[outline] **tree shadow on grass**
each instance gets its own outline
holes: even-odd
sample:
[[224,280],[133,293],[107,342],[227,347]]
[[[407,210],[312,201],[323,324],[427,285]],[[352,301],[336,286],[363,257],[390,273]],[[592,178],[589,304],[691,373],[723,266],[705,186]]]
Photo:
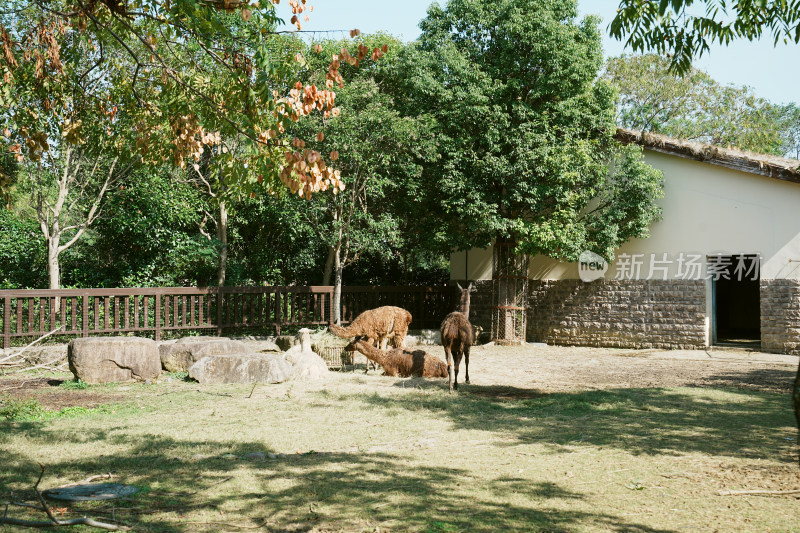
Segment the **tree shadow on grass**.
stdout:
[[[71,509],[79,514],[109,519],[112,505],[116,517],[138,530],[163,532],[236,530],[227,524],[255,529],[262,525],[267,531],[356,530],[380,528],[421,531],[571,531],[582,526],[614,531],[666,532],[600,512],[565,508],[564,502],[584,502],[587,496],[552,483],[512,477],[498,477],[478,496],[465,501],[457,486],[469,474],[465,470],[443,466],[411,465],[406,458],[390,454],[310,453],[269,458],[271,451],[257,442],[203,442],[148,435],[127,442],[126,450],[111,454],[60,462],[49,461],[42,489],[54,486],[47,479],[83,479],[92,474],[109,472],[118,476],[114,482],[132,483],[144,490],[127,501],[72,504]],[[35,459],[25,453],[6,454],[6,466],[0,473],[0,498],[6,498],[12,490],[16,500],[32,500],[32,486],[40,471]],[[99,429],[80,436],[68,431],[41,432],[37,438],[47,440],[38,444],[67,444],[92,439],[117,444],[121,437]],[[255,452],[266,454],[263,460],[242,459]],[[31,519],[35,516],[22,514],[12,508],[12,515]],[[517,494],[514,504],[507,499],[510,490]],[[203,450],[202,457],[187,455],[193,450]]]
[[[236,530],[224,523],[282,531],[387,529],[422,531],[570,531],[583,528],[614,531],[660,531],[592,508],[591,494],[574,491],[555,483],[498,474],[477,492],[458,487],[469,482],[470,471],[450,466],[446,454],[433,454],[414,463],[408,457],[391,453],[309,453],[268,458],[273,451],[257,440],[201,440],[188,434],[185,438],[135,434],[121,419],[100,421],[106,426],[77,430],[55,429],[45,423],[0,423],[0,500],[13,490],[17,499],[32,499],[32,486],[39,474],[39,460],[48,467],[41,489],[109,472],[119,476],[115,481],[135,484],[144,490],[130,501],[74,506],[86,515],[109,519],[112,505],[117,505],[116,516],[140,530],[167,532]],[[621,449],[633,454],[677,455],[695,451],[730,457],[777,457],[794,445],[781,438],[784,433],[794,436],[789,399],[783,395],[753,392],[694,389],[622,389],[551,394],[527,388],[463,386],[458,394],[448,395],[440,382],[419,381],[430,390],[414,390],[414,379],[395,384],[410,389],[400,394],[321,391],[327,406],[339,397],[350,406],[360,403],[366,414],[373,409],[405,417],[420,413],[419,420],[438,419],[458,429],[491,431],[500,437],[496,446],[541,443],[553,454],[585,444]],[[47,451],[89,442],[104,443],[99,455],[48,461]],[[30,447],[8,450],[12,432],[23,432]]]
[[788,367],[782,368],[754,368],[745,372],[729,370],[717,373],[705,379],[705,385],[720,388],[732,388],[767,392],[791,394],[792,387],[796,373],[795,367]]
[[[550,445],[556,454],[565,445],[578,442],[621,449],[633,454],[657,454],[676,455],[691,452],[700,452],[714,455],[747,458],[766,458],[795,461],[794,443],[785,439],[795,435],[791,398],[787,395],[735,390],[713,390],[698,388],[663,389],[655,388],[597,390],[548,394],[538,390],[504,386],[487,386],[465,385],[454,395],[431,393],[430,389],[401,395],[361,394],[360,400],[372,407],[409,412],[427,412],[440,419],[449,421],[455,428],[491,431],[505,436],[507,445],[536,442]],[[430,387],[442,388],[441,383]]]

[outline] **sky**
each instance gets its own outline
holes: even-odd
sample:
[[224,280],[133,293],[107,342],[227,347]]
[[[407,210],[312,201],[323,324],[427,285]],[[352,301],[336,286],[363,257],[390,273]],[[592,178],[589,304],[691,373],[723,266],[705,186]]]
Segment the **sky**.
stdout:
[[[752,87],[756,95],[777,103],[800,102],[800,45],[796,44],[774,46],[768,38],[760,42],[736,41],[728,46],[713,46],[710,52],[694,62],[695,66],[706,71],[717,81],[724,84],[746,85]],[[303,30],[340,30],[330,33],[331,37],[339,38],[346,35],[350,29],[357,28],[366,33],[384,31],[408,41],[416,39],[420,32],[418,22],[425,17],[430,0],[375,1],[371,0],[308,0],[314,7],[310,21],[303,24]],[[603,46],[606,57],[614,57],[631,50],[625,50],[622,43],[608,37],[607,26],[615,15],[618,2],[614,0],[579,0],[580,15],[595,14],[602,18],[601,28],[604,32]],[[277,6],[278,14],[288,20],[288,6],[283,2]]]

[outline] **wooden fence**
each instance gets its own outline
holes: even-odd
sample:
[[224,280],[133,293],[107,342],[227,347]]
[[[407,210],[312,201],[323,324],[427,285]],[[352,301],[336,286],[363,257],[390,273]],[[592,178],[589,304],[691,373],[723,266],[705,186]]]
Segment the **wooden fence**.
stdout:
[[[9,348],[13,338],[36,338],[57,330],[54,335],[82,336],[153,332],[154,338],[160,340],[163,332],[179,330],[213,330],[220,336],[224,330],[273,329],[279,335],[282,327],[328,325],[333,318],[333,286],[292,286],[286,287],[157,288],[36,290],[0,290],[0,321],[4,348]],[[409,310],[413,314],[412,329],[437,328],[446,314],[456,307],[455,293],[446,287],[344,287],[342,293],[342,321],[346,323],[365,310],[385,305],[396,305]]]

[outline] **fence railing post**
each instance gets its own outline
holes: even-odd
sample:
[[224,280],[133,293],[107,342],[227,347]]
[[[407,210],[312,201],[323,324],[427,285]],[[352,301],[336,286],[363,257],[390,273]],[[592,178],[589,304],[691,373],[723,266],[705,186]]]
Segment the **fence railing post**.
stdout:
[[333,325],[335,316],[334,303],[334,287],[330,286],[327,291],[328,301],[328,323]]
[[276,335],[281,335],[281,326],[283,318],[282,316],[281,295],[281,291],[276,288],[275,291],[275,323]]
[[10,335],[11,309],[11,297],[7,295],[4,299],[3,340],[3,349],[10,349],[10,343],[11,339]]
[[160,295],[157,290],[154,294],[154,322],[155,332],[154,336],[156,341],[161,341],[161,300]]
[[84,292],[81,298],[82,298],[82,337],[88,337],[89,333],[89,298],[88,294]]
[[216,322],[217,330],[217,336],[222,336],[223,307],[224,296],[222,287],[217,287],[216,293],[217,297]]

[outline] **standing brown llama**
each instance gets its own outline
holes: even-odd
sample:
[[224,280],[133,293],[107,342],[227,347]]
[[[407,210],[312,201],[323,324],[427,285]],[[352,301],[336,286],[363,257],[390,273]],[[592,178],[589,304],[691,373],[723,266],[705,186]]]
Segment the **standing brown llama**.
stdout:
[[[390,340],[395,348],[402,348],[412,317],[411,313],[404,309],[393,306],[384,306],[366,311],[357,316],[348,327],[344,328],[334,324],[329,325],[329,330],[338,337],[349,338],[360,337],[385,351]],[[366,369],[369,370],[369,361]]]
[[466,366],[465,383],[470,384],[468,370],[470,349],[473,342],[473,329],[469,320],[470,294],[474,284],[470,283],[466,289],[457,284],[461,292],[460,311],[449,313],[442,323],[440,330],[442,343],[444,347],[447,364],[449,388],[451,393],[458,388],[457,379],[461,358],[464,357]]
[[381,350],[361,338],[356,338],[344,349],[348,351],[357,350],[371,360],[382,366],[386,375],[398,377],[448,377],[447,365],[440,359],[420,349],[416,350],[397,348],[387,351]]

